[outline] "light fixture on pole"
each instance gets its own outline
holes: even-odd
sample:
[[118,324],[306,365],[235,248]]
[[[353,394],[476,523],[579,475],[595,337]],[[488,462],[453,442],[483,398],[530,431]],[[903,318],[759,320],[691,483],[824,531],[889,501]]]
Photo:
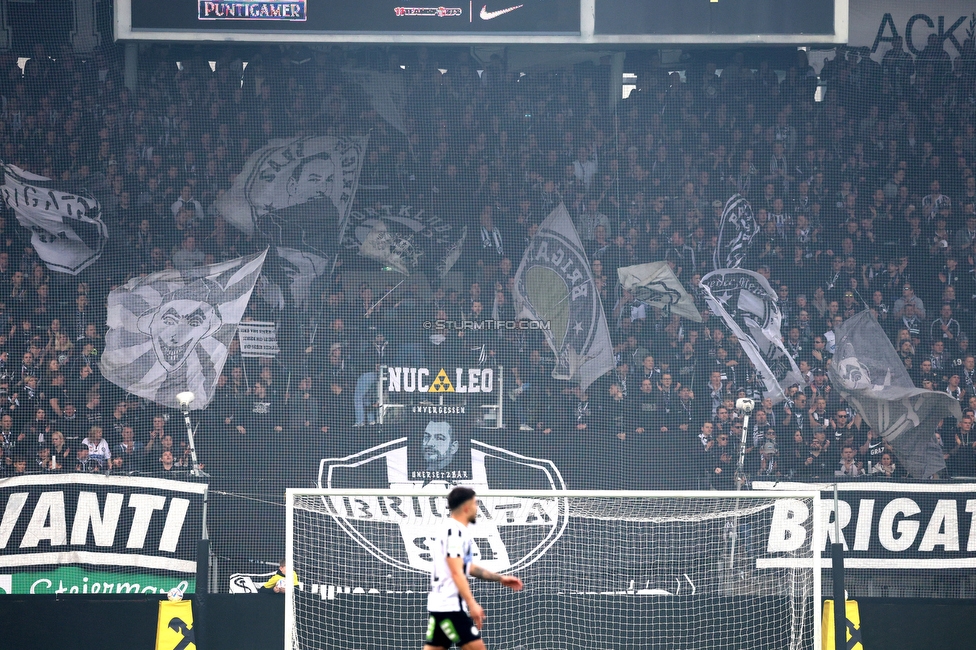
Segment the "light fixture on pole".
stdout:
[[185,391],[175,395],[184,417],[191,457],[192,467],[190,474],[194,476],[208,476],[201,468],[196,454],[192,424],[190,417],[190,404],[194,401],[195,397],[194,393],[190,391]]

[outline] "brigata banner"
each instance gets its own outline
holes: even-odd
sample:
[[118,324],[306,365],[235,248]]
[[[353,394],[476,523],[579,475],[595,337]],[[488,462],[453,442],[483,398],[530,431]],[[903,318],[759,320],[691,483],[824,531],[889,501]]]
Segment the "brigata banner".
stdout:
[[[858,483],[838,483],[838,505],[841,541],[844,545],[845,568],[878,570],[919,569],[932,570],[976,567],[976,484],[906,484],[874,482]],[[777,502],[766,537],[766,548],[757,561],[757,568],[788,567],[802,561],[785,555],[810,543],[828,559],[834,535],[834,519],[833,484],[817,484],[754,482],[753,489],[778,490],[821,489],[821,522],[819,539],[813,539],[812,513],[800,501],[784,500]]]
[[152,478],[75,474],[47,476],[35,475],[11,478],[0,482],[0,590],[9,593],[138,593],[176,586],[192,587],[196,572],[196,546],[203,529],[203,505],[207,484]]

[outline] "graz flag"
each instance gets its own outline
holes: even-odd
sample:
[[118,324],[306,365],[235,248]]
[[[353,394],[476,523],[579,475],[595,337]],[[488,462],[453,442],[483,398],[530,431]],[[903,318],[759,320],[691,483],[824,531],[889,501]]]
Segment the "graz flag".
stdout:
[[368,137],[322,137],[314,136],[273,141],[250,156],[231,188],[215,202],[219,214],[232,225],[249,235],[258,230],[271,238],[273,244],[290,248],[330,253],[341,239],[355,196]]
[[195,396],[191,409],[203,409],[210,402],[219,376],[228,355],[228,347],[235,334],[267,255],[265,251],[244,258],[182,271],[168,270],[132,280],[109,293],[106,344],[100,367],[105,378],[128,392],[170,408],[178,408],[177,393],[191,390]]
[[613,349],[602,304],[589,263],[569,214],[564,205],[560,204],[543,222],[525,252],[516,274],[513,292],[517,317],[544,323],[543,330],[547,342],[556,355],[556,366],[551,374],[556,379],[576,381],[584,391],[594,381],[614,367]]
[[621,286],[637,300],[653,307],[658,307],[666,312],[675,314],[696,322],[702,322],[702,318],[691,296],[687,293],[667,262],[650,263],[618,268],[618,276]]
[[699,281],[709,309],[720,316],[735,336],[757,371],[765,396],[776,402],[782,401],[789,386],[796,384],[803,386],[805,382],[793,359],[788,355],[782,342],[781,327],[782,316],[776,295],[765,278],[757,273],[741,269],[727,269],[710,272]]
[[896,351],[870,311],[865,310],[836,327],[836,351],[827,370],[831,383],[871,427],[875,429],[892,448],[905,468],[916,478],[928,478],[945,469],[943,453],[934,434],[940,421],[950,415],[958,420],[962,417],[960,403],[945,393],[916,388]]
[[739,194],[734,194],[725,204],[720,225],[717,244],[713,257],[713,265],[716,270],[727,268],[738,268],[748,252],[754,237],[760,233],[760,227],[755,218],[751,205],[747,199]]
[[101,219],[101,208],[99,202],[91,196],[61,190],[48,178],[32,174],[12,165],[3,164],[3,184],[0,188],[4,201],[15,213],[19,224],[32,232],[31,245],[50,270],[76,275],[98,260],[104,249],[108,236],[108,229]]

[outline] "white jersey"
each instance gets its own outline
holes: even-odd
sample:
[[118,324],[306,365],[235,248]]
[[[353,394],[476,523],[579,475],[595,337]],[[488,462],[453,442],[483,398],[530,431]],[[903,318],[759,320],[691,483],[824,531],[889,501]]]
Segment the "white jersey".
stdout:
[[472,563],[475,548],[473,540],[465,526],[452,517],[448,517],[437,532],[431,545],[432,562],[431,587],[428,597],[428,612],[439,612],[466,611],[466,606],[462,602],[458,589],[451,575],[447,562],[448,557],[463,558],[464,571],[467,575]]

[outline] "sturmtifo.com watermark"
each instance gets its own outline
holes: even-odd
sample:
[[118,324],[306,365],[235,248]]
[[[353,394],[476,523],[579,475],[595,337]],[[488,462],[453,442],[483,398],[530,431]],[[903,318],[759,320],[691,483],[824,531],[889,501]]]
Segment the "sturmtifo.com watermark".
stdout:
[[423,322],[423,329],[472,330],[499,331],[521,329],[536,330],[551,330],[550,321],[520,320],[499,320],[489,319],[487,320],[428,320]]

